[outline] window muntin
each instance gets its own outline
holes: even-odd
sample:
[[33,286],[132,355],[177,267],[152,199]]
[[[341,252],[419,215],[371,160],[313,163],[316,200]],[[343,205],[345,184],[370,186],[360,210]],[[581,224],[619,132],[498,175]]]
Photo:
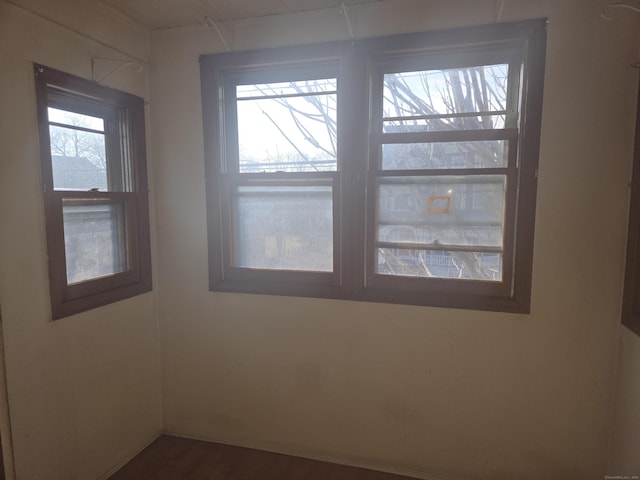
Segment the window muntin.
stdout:
[[135,96],[100,86],[92,82],[46,67],[35,65],[45,206],[52,313],[56,319],[139,294],[151,290],[147,188],[145,164],[143,100]]
[[[546,20],[526,22],[299,47],[201,56],[206,154],[211,290],[309,296],[519,312],[529,311],[537,160],[539,144]],[[243,85],[279,84],[271,96],[292,94],[289,82],[330,77],[317,66],[336,66],[336,171],[282,169],[281,165],[263,166],[242,172],[239,168],[236,97],[263,94],[242,92]],[[323,182],[331,186],[333,233],[333,272],[248,267],[236,256],[239,235],[233,197],[239,185],[319,187]],[[307,94],[317,95],[319,88]]]

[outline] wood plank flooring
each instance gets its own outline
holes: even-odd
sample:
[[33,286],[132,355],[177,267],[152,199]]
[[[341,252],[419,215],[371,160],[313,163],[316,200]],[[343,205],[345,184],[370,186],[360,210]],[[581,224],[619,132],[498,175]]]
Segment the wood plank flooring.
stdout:
[[411,480],[407,477],[364,469],[255,450],[163,435],[159,438],[110,478],[109,480],[288,480]]

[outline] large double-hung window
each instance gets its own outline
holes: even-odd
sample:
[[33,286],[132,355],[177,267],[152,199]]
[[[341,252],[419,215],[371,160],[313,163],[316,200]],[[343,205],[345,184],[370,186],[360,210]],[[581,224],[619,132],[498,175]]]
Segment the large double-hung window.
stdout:
[[201,56],[207,167],[211,289],[215,290],[307,296],[524,312],[529,310],[535,199],[544,58],[545,21],[537,21],[301,47]]

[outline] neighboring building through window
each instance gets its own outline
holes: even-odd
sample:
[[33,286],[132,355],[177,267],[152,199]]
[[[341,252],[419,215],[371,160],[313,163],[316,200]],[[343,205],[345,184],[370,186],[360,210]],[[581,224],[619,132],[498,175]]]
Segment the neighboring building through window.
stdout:
[[216,290],[310,296],[522,312],[529,311],[537,165],[539,145],[546,20],[298,47],[201,56],[207,166],[211,288]]
[[139,294],[151,290],[148,209],[144,130],[144,108],[142,99],[41,65],[35,65],[35,70],[49,263],[49,275],[53,318],[56,319]]

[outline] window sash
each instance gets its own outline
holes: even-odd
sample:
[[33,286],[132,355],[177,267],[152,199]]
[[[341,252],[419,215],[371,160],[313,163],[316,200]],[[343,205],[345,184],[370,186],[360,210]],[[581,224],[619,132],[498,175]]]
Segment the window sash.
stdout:
[[[483,295],[509,296],[513,294],[513,267],[515,248],[514,238],[518,180],[518,131],[517,126],[521,56],[516,49],[495,47],[484,51],[464,49],[459,52],[416,54],[403,56],[379,57],[375,61],[371,78],[371,90],[370,159],[368,171],[367,194],[368,227],[366,238],[366,288],[373,290],[390,290],[473,293]],[[500,281],[491,281],[434,277],[413,277],[376,273],[378,250],[381,246],[407,248],[391,242],[381,242],[377,239],[378,221],[377,215],[378,187],[381,177],[415,177],[452,176],[456,175],[472,176],[489,175],[504,175],[506,179],[504,202],[503,232],[502,247],[499,251],[502,255],[502,273]],[[494,114],[505,113],[505,129],[465,130],[445,130],[410,132],[385,132],[383,128],[384,121],[390,119],[383,114],[384,76],[389,73],[422,72],[485,66],[483,65],[508,64],[506,108],[487,113]],[[450,143],[489,140],[504,140],[507,144],[507,164],[505,168],[453,168],[404,170],[382,169],[382,146],[387,144]],[[435,115],[424,115],[425,118],[449,118],[482,116],[485,112],[466,111]],[[477,248],[474,244],[474,251],[493,251],[493,248]],[[399,117],[410,121],[416,115]],[[421,245],[419,250],[437,250]],[[436,249],[445,252],[445,247]]]
[[[139,248],[135,233],[136,221],[135,195],[131,193],[113,192],[51,192],[47,201],[47,216],[52,224],[56,224],[55,231],[49,234],[54,245],[50,248],[50,253],[60,260],[59,267],[54,269],[53,274],[56,278],[56,284],[62,285],[61,295],[65,302],[74,300],[103,291],[122,287],[138,281],[140,276],[137,266],[140,262]],[[106,205],[121,205],[124,213],[124,223],[118,226],[121,228],[120,234],[123,238],[127,259],[127,268],[120,272],[100,277],[93,277],[77,283],[69,283],[67,279],[63,211],[63,204],[70,201],[77,205],[99,204]]]
[[[126,218],[130,215],[123,202],[94,198],[78,199],[62,198],[62,207],[66,273],[68,285],[73,285],[125,272],[131,269],[126,234]],[[94,247],[92,252],[83,251],[83,247]],[[95,263],[87,265],[93,257]]]
[[[341,236],[340,213],[341,198],[338,172],[310,172],[306,173],[231,174],[221,175],[220,201],[223,206],[221,213],[222,230],[224,233],[221,238],[222,260],[222,267],[225,279],[236,280],[262,279],[286,283],[300,281],[311,284],[325,284],[338,285],[341,271],[341,255],[340,240]],[[234,263],[234,249],[237,245],[235,238],[233,197],[238,188],[243,187],[330,187],[332,192],[333,256],[332,255],[333,268],[332,272],[322,271],[314,271],[239,267]]]
[[[391,242],[379,242],[377,238],[376,197],[373,193],[369,195],[368,224],[366,251],[366,286],[373,291],[379,291],[385,289],[396,289],[416,292],[425,291],[441,292],[445,293],[459,291],[463,294],[469,294],[476,293],[480,295],[509,296],[513,295],[513,280],[515,256],[515,243],[517,191],[517,170],[512,167],[500,170],[505,177],[505,191],[502,249],[502,281],[483,281],[464,279],[442,278],[414,278],[399,276],[391,276],[376,273],[377,250],[382,245],[386,245]],[[380,177],[385,177],[388,172],[372,173],[368,177],[367,192],[375,192]],[[484,248],[475,246],[469,248],[473,251],[494,251],[493,248]],[[511,164],[515,161],[516,151],[509,154]],[[472,172],[478,176],[487,172]],[[399,282],[394,288],[394,281]],[[398,244],[392,243],[394,249]],[[420,248],[427,249],[423,244]],[[443,247],[437,250],[447,250]],[[450,170],[454,175],[455,170]]]
[[[243,85],[268,84],[331,78],[336,78],[340,89],[340,81],[335,61],[326,60],[318,62],[303,62],[293,67],[275,68],[260,68],[252,70],[238,70],[227,73],[221,83],[223,102],[220,121],[224,138],[224,152],[218,153],[216,165],[218,173],[219,187],[218,201],[222,207],[217,213],[223,234],[216,235],[222,257],[215,261],[221,277],[231,284],[235,282],[271,282],[287,284],[299,284],[336,286],[340,284],[341,270],[341,219],[340,156],[339,152],[335,171],[267,172],[240,172],[237,104],[245,98],[238,99],[235,87]],[[332,272],[239,267],[234,263],[234,249],[237,244],[234,236],[233,199],[234,192],[241,186],[266,186],[279,187],[330,186],[332,193],[332,230],[333,252],[332,259],[333,267]],[[334,94],[334,92],[325,91],[321,94]]]

